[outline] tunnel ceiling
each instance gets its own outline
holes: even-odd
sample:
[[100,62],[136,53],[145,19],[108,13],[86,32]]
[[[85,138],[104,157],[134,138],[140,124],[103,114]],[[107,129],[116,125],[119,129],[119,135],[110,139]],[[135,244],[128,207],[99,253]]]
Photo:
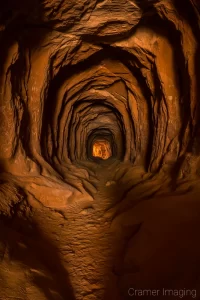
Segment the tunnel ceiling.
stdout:
[[[111,234],[111,238],[125,234],[124,241],[137,232],[143,222],[139,217],[141,212],[131,214],[132,210],[142,200],[150,199],[156,195],[182,194],[191,191],[194,185],[199,186],[200,166],[200,57],[199,53],[200,21],[200,5],[198,0],[70,0],[38,0],[20,1],[9,0],[0,3],[0,88],[0,197],[0,215],[3,220],[8,218],[21,235],[31,236],[30,219],[40,226],[44,234],[41,239],[48,234],[55,243],[61,240],[62,255],[65,251],[64,239],[68,241],[66,262],[72,284],[76,286],[74,299],[101,299],[105,289],[103,281],[104,275],[110,272],[119,279],[123,276],[122,287],[128,285],[129,266],[140,274],[141,270],[136,268],[146,260],[140,261],[137,250],[133,250],[133,256],[138,258],[134,267],[129,256],[124,258],[125,268],[118,263],[114,268],[110,258],[115,256],[110,249],[114,242],[102,232],[109,232],[112,223],[118,234]],[[98,272],[88,266],[93,261],[91,257],[83,263],[85,257],[89,256],[88,248],[94,251],[94,260],[105,267]],[[117,241],[116,245],[118,256],[122,257],[121,247],[126,243]],[[109,259],[101,261],[99,253],[108,253]],[[66,299],[67,291],[61,291],[58,299]],[[22,293],[16,287],[12,289],[20,299]],[[52,295],[47,293],[46,298],[40,295],[37,299],[51,299]],[[58,274],[66,275],[61,263]],[[58,228],[63,228],[63,236],[58,239],[59,232]],[[140,286],[140,277],[134,277],[134,282]],[[31,298],[31,287],[27,299],[35,300],[36,294]],[[43,248],[38,246],[40,250],[35,247],[35,253],[41,253]],[[35,270],[29,262],[23,263],[31,269]],[[149,203],[148,209],[154,216],[154,211]],[[52,244],[44,243],[46,251],[49,244],[54,249]],[[156,218],[160,215],[156,205]],[[91,240],[86,237],[89,231]],[[60,260],[52,250],[53,256]],[[146,272],[142,278],[147,280]],[[61,286],[66,285],[59,279]],[[98,240],[98,252],[95,246]],[[146,245],[141,255],[145,254]],[[16,261],[21,261],[17,255]],[[119,299],[115,294],[113,299]]]

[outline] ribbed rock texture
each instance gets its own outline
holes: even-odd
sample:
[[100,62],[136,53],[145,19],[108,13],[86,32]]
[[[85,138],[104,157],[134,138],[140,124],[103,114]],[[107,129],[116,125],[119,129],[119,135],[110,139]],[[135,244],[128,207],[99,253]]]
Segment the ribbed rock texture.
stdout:
[[[0,194],[0,300],[16,299],[31,300],[68,300],[172,299],[200,299],[200,244],[199,240],[200,218],[200,45],[200,2],[196,0],[50,0],[7,0],[0,3]],[[163,289],[171,289],[170,293],[164,294]],[[156,296],[151,292],[156,289]]]

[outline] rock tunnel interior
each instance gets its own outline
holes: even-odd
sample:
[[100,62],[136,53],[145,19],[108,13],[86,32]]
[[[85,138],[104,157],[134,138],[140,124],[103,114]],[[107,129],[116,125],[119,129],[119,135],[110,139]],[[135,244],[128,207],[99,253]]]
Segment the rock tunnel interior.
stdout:
[[81,0],[61,1],[45,0],[13,1],[9,0],[0,5],[0,141],[0,299],[45,300],[127,300],[133,297],[137,299],[178,299],[184,297],[200,299],[199,269],[200,265],[199,221],[200,205],[199,199],[200,165],[200,55],[200,6],[197,0],[135,0],[107,1]]
[[[109,146],[111,154],[109,156],[111,165],[115,160],[119,162],[129,162],[138,165],[143,165],[144,169],[148,170],[150,162],[153,133],[153,122],[151,118],[152,109],[149,89],[137,68],[132,66],[130,59],[136,59],[126,51],[105,46],[102,50],[90,56],[74,66],[62,69],[50,83],[49,92],[45,101],[43,115],[41,146],[41,150],[45,159],[51,163],[55,162],[54,168],[64,173],[64,164],[71,164],[77,167],[78,162],[82,164],[88,160],[97,163],[103,163],[103,159],[95,159],[92,148],[95,140],[101,139],[106,140]],[[142,131],[143,139],[139,139]]]

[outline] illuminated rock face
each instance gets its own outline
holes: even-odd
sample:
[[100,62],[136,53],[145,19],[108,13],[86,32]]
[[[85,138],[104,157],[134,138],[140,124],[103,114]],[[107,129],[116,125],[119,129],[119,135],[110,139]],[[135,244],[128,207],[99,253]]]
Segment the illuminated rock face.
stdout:
[[200,173],[200,110],[199,104],[200,88],[200,58],[199,54],[200,34],[200,6],[198,0],[124,0],[100,1],[72,0],[14,1],[9,0],[0,2],[0,170],[0,299],[48,300],[53,299],[91,300],[98,299],[111,300],[130,299],[134,289],[157,290],[159,299],[167,299],[162,292],[162,288],[194,290],[192,294],[200,288],[198,271],[200,267],[199,259],[200,247],[199,241],[200,211],[199,191]]
[[93,147],[93,151],[92,155],[95,157],[99,157],[105,160],[111,157],[112,155],[112,153],[111,146],[109,142],[105,140],[99,140],[98,142],[98,140],[94,142]]

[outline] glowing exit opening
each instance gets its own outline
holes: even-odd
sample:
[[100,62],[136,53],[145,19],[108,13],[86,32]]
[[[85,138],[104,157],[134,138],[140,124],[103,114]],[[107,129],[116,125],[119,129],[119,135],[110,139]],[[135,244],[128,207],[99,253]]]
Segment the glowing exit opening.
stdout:
[[111,157],[112,155],[112,151],[111,146],[109,142],[110,141],[104,140],[97,140],[93,143],[92,150],[92,156],[94,157],[98,157],[104,160],[105,160]]

